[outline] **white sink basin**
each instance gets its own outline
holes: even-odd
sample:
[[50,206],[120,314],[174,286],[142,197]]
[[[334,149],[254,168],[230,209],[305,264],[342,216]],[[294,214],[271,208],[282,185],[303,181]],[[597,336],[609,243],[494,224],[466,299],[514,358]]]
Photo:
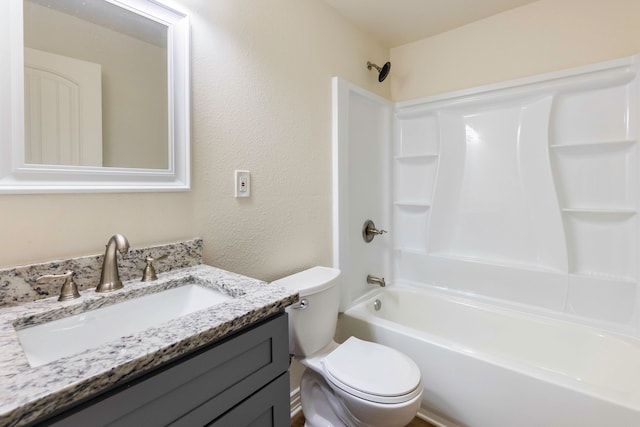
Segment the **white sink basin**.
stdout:
[[97,347],[115,339],[140,332],[168,321],[221,303],[233,298],[221,292],[197,285],[189,284],[115,304],[17,331],[19,340],[31,366],[36,367],[49,363],[63,357],[79,353],[85,350]]

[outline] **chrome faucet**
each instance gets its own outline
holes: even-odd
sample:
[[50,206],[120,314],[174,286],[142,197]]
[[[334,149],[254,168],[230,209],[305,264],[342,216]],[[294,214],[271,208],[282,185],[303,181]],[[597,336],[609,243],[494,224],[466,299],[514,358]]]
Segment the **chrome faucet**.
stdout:
[[386,285],[384,277],[380,278],[371,275],[367,275],[367,283],[372,284],[376,284],[382,287],[385,287]]
[[117,261],[117,255],[116,250],[120,251],[123,254],[129,250],[129,242],[122,234],[116,234],[111,237],[107,244],[102,267],[100,282],[96,288],[96,292],[108,292],[123,288],[123,285],[119,277]]

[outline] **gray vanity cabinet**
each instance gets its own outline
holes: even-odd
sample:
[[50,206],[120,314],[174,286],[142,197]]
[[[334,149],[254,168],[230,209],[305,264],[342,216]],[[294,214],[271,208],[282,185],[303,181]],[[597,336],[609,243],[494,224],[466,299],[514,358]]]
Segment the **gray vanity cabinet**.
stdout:
[[286,313],[281,313],[260,323],[144,375],[103,395],[36,425],[61,427],[90,426],[173,426],[192,427],[196,426],[233,427],[252,426],[256,427],[271,426],[281,427],[290,425],[288,358],[288,334]]

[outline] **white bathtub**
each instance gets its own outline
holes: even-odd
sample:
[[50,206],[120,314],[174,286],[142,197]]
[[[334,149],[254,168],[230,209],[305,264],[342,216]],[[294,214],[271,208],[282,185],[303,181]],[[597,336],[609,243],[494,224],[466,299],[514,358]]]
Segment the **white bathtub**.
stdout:
[[[421,412],[429,418],[447,426],[492,427],[605,427],[640,427],[640,341],[612,334],[577,324],[519,312],[455,297],[436,291],[393,285],[348,309],[341,317],[340,334],[352,335],[391,346],[410,356],[420,367],[425,388]],[[378,312],[373,308],[376,298],[383,304]]]

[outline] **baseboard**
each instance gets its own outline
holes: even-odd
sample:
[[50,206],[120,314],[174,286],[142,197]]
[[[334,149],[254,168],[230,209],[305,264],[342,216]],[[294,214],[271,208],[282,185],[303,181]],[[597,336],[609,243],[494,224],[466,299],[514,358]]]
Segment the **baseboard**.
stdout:
[[298,413],[300,413],[302,409],[300,393],[300,387],[295,388],[290,394],[290,410],[291,418],[295,417]]
[[433,425],[437,427],[461,427],[461,426],[453,422],[435,414],[423,409],[421,407],[416,416],[416,417],[428,422]]

